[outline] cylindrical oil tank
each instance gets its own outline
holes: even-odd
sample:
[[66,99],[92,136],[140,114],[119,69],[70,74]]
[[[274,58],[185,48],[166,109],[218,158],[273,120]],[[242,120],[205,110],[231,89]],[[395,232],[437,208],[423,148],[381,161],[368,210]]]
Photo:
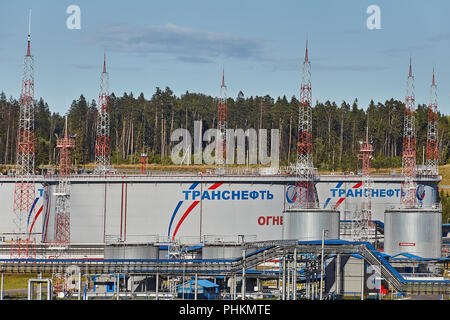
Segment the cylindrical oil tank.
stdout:
[[[227,244],[207,244],[202,247],[202,259],[233,259],[242,257],[243,253],[243,249],[242,245],[238,244]],[[251,249],[247,248],[246,251],[247,254],[255,250],[256,249]]]
[[159,259],[159,251],[158,247],[152,244],[109,244],[105,246],[104,257],[106,259]]
[[401,253],[410,253],[425,258],[441,258],[442,228],[442,213],[440,209],[424,208],[414,208],[412,209],[402,209],[386,210],[384,216],[384,250],[387,255],[395,255]]
[[340,213],[336,210],[313,208],[293,208],[287,209],[283,212],[283,240],[295,240],[306,241],[321,240],[323,230],[328,230],[325,234],[325,239],[339,239],[339,231]]

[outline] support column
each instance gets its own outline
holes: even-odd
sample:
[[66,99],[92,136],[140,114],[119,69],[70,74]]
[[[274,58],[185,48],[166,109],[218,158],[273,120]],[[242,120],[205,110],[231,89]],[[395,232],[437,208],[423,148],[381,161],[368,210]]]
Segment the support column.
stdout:
[[156,291],[156,295],[155,299],[158,300],[159,300],[158,294],[159,292],[159,273],[156,273],[155,285]]
[[261,293],[262,292],[262,288],[261,279],[259,278],[256,279],[257,283],[257,289],[258,293]]
[[53,281],[51,279],[47,279],[47,300],[52,300],[53,298]]
[[379,268],[380,272],[379,277],[380,277],[379,284],[379,293],[378,291],[379,296],[379,300],[381,300],[383,295],[382,294],[381,290],[382,282],[382,264],[380,259]]
[[242,275],[241,288],[241,292],[242,300],[245,300],[245,285],[246,287],[245,280],[245,266],[246,262],[245,257],[246,257],[245,253],[245,247],[242,252],[243,258]]
[[2,271],[1,276],[1,281],[0,296],[0,300],[3,300],[4,297],[3,292],[4,277],[4,273]]
[[[182,287],[182,300],[184,300],[184,296],[185,290],[184,284]],[[184,268],[183,270],[182,281],[181,283],[183,284],[185,283],[184,274]]]
[[117,277],[117,300],[121,299],[120,298],[120,274],[118,274]]
[[146,277],[144,278],[145,294],[145,298],[148,299],[148,281],[149,281],[148,277]]
[[364,300],[364,259],[362,255],[361,256],[361,300]]
[[236,280],[236,272],[233,276],[233,300],[236,300],[236,291],[237,287]]
[[314,288],[315,284],[314,274],[315,262],[313,261],[311,261],[310,268],[311,268],[310,275],[310,290],[311,300],[314,300],[315,298],[315,286]]
[[233,290],[234,286],[233,283],[234,279],[232,274],[229,279],[229,286],[230,300],[233,300]]
[[317,286],[316,282],[317,282],[316,276],[316,272],[314,269],[314,272],[312,274],[312,300],[315,300],[316,298],[316,284]]
[[288,259],[287,262],[287,273],[286,292],[286,300],[290,300],[290,279],[291,273],[290,271],[291,267],[291,263]]
[[341,255],[339,254],[337,254],[335,262],[336,282],[335,281],[336,290],[336,294],[340,295],[341,293]]
[[79,276],[79,280],[78,278],[79,284],[79,285],[78,292],[79,290],[78,300],[82,300],[81,295],[82,297],[82,276],[81,271],[80,269]]
[[286,266],[285,256],[283,256],[282,261],[282,289],[281,300],[285,300],[286,292],[286,288],[285,284],[286,284],[285,278]]
[[[277,282],[277,291],[280,292],[281,281],[281,277],[280,273],[278,273]],[[280,260],[280,270],[282,270],[282,260]]]
[[198,292],[198,276],[196,272],[195,274],[195,289],[194,287],[195,293],[195,298],[193,299],[197,300]]
[[297,288],[296,284],[297,280],[297,250],[295,247],[294,252],[294,257],[293,264],[294,262],[293,269],[292,286],[292,296],[293,300],[296,300],[296,294]]
[[313,264],[311,260],[307,262],[309,267],[308,272],[308,282],[309,296],[310,300],[312,300],[314,299],[313,294],[313,270],[312,272]]
[[33,300],[34,292],[34,283],[32,281],[28,280],[28,300]]
[[306,256],[305,259],[305,291],[306,297],[309,301],[310,298],[309,293],[310,295],[309,280],[309,264]]
[[[42,300],[42,284],[40,281],[38,284],[38,289],[37,300]],[[38,275],[38,279],[42,279],[42,273],[39,273]]]

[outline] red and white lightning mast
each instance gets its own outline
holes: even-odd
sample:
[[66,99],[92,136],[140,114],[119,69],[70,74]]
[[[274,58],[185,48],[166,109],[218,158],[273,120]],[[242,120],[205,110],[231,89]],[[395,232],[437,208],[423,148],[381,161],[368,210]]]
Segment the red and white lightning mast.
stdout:
[[404,181],[402,184],[402,189],[401,202],[402,208],[411,208],[415,207],[416,201],[416,141],[415,118],[415,105],[414,82],[414,77],[412,74],[411,60],[410,58],[409,74],[407,80],[407,90],[405,102],[404,127],[403,140],[402,169],[404,177]]
[[365,142],[361,142],[360,151],[358,158],[362,160],[362,188],[363,192],[361,204],[361,210],[355,210],[355,216],[352,220],[352,241],[368,241],[369,238],[372,216],[371,202],[373,186],[373,180],[370,175],[371,171],[371,160],[373,156],[374,149],[368,138],[368,126],[367,124]]
[[28,246],[30,239],[26,235],[25,219],[31,209],[35,199],[35,184],[32,178],[34,174],[35,164],[35,148],[34,115],[35,104],[34,95],[34,59],[31,53],[31,9],[29,15],[27,50],[24,60],[21,94],[20,97],[20,110],[17,141],[16,160],[16,180],[14,194],[14,202],[13,207],[14,215],[15,239],[12,240],[11,257],[30,257],[30,251]]
[[283,239],[288,240],[316,240],[335,239],[339,237],[339,212],[333,207],[326,209],[328,202],[321,209],[316,192],[316,188],[317,174],[313,164],[312,116],[311,73],[311,65],[308,55],[308,42],[306,42],[305,58],[303,64],[303,72],[301,85],[299,109],[297,153],[295,167],[295,193],[292,199],[287,198],[288,202],[287,207],[283,211]]
[[75,146],[75,139],[68,135],[67,116],[66,117],[64,136],[62,138],[58,138],[56,147],[60,149],[59,182],[54,194],[56,198],[55,213],[55,242],[59,244],[70,244],[70,183],[69,178],[71,174],[71,151]]
[[294,206],[298,208],[312,208],[316,206],[316,203],[314,195],[314,176],[312,131],[312,109],[311,104],[312,100],[311,87],[311,65],[308,56],[308,42],[306,42],[305,58],[303,64],[303,75],[301,85],[300,96],[298,128],[297,159],[296,157],[296,173],[297,177],[296,186],[296,196]]
[[433,73],[432,82],[430,90],[430,102],[428,108],[427,140],[426,159],[426,172],[430,175],[438,175],[438,164],[439,160],[438,141],[438,126],[437,103],[437,87],[435,81],[434,68]]
[[224,70],[223,70],[221,87],[220,88],[220,96],[218,105],[217,122],[217,139],[215,163],[215,169],[216,173],[221,174],[225,173],[226,163],[226,147],[227,143],[226,139],[227,119],[227,97],[226,86],[224,82]]
[[95,159],[96,171],[99,173],[105,173],[110,167],[110,118],[109,111],[110,113],[109,84],[109,75],[106,69],[106,55],[104,55],[103,71],[100,77],[100,90],[98,104],[97,129],[95,151]]

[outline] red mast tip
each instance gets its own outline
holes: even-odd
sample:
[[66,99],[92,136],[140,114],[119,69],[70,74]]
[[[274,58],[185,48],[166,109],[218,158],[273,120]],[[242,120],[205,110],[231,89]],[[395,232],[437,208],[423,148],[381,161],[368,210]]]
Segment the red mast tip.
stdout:
[[435,86],[435,80],[434,67],[433,68],[433,74],[432,81],[432,85]]
[[410,56],[410,61],[409,72],[409,76],[412,77],[412,65],[411,58]]
[[29,15],[28,31],[28,35],[27,52],[27,56],[30,56],[31,55],[30,50],[31,52],[30,48],[31,36],[31,10],[30,8]]
[[305,61],[308,61],[308,40],[306,40],[306,44],[305,57]]
[[104,53],[104,62],[103,69],[103,73],[106,73],[106,53]]
[[222,81],[221,87],[225,87],[224,78],[224,70],[223,68]]

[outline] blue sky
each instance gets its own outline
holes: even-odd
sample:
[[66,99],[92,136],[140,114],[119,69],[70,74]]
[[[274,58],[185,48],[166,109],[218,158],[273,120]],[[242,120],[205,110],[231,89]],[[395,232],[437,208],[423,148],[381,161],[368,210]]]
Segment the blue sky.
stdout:
[[[306,37],[309,42],[309,55],[312,67],[312,88],[313,100],[351,103],[358,97],[360,107],[366,108],[371,98],[376,102],[392,98],[404,100],[410,55],[412,57],[417,103],[428,103],[433,66],[436,70],[439,110],[450,115],[450,59],[450,1],[413,1],[349,0],[345,1],[245,0],[218,1],[214,0],[116,1],[57,0],[23,1],[2,1],[0,14],[0,87],[8,96],[19,97],[20,91],[23,57],[26,52],[26,42],[28,10],[32,8],[32,51],[35,61],[35,97],[44,97],[53,111],[65,114],[73,100],[83,94],[90,100],[98,98],[100,72],[102,68],[103,52],[106,51],[108,70],[110,74],[110,91],[118,95],[132,91],[136,96],[141,92],[149,99],[157,87],[170,87],[178,97],[185,92],[199,92],[214,96],[219,95],[222,68],[224,67],[228,96],[235,97],[241,89],[246,97],[269,94],[274,97],[298,95]],[[81,29],[71,31],[66,27],[67,7],[73,4],[79,6],[81,11]],[[379,5],[381,12],[381,30],[369,30],[366,25],[368,5]]]

